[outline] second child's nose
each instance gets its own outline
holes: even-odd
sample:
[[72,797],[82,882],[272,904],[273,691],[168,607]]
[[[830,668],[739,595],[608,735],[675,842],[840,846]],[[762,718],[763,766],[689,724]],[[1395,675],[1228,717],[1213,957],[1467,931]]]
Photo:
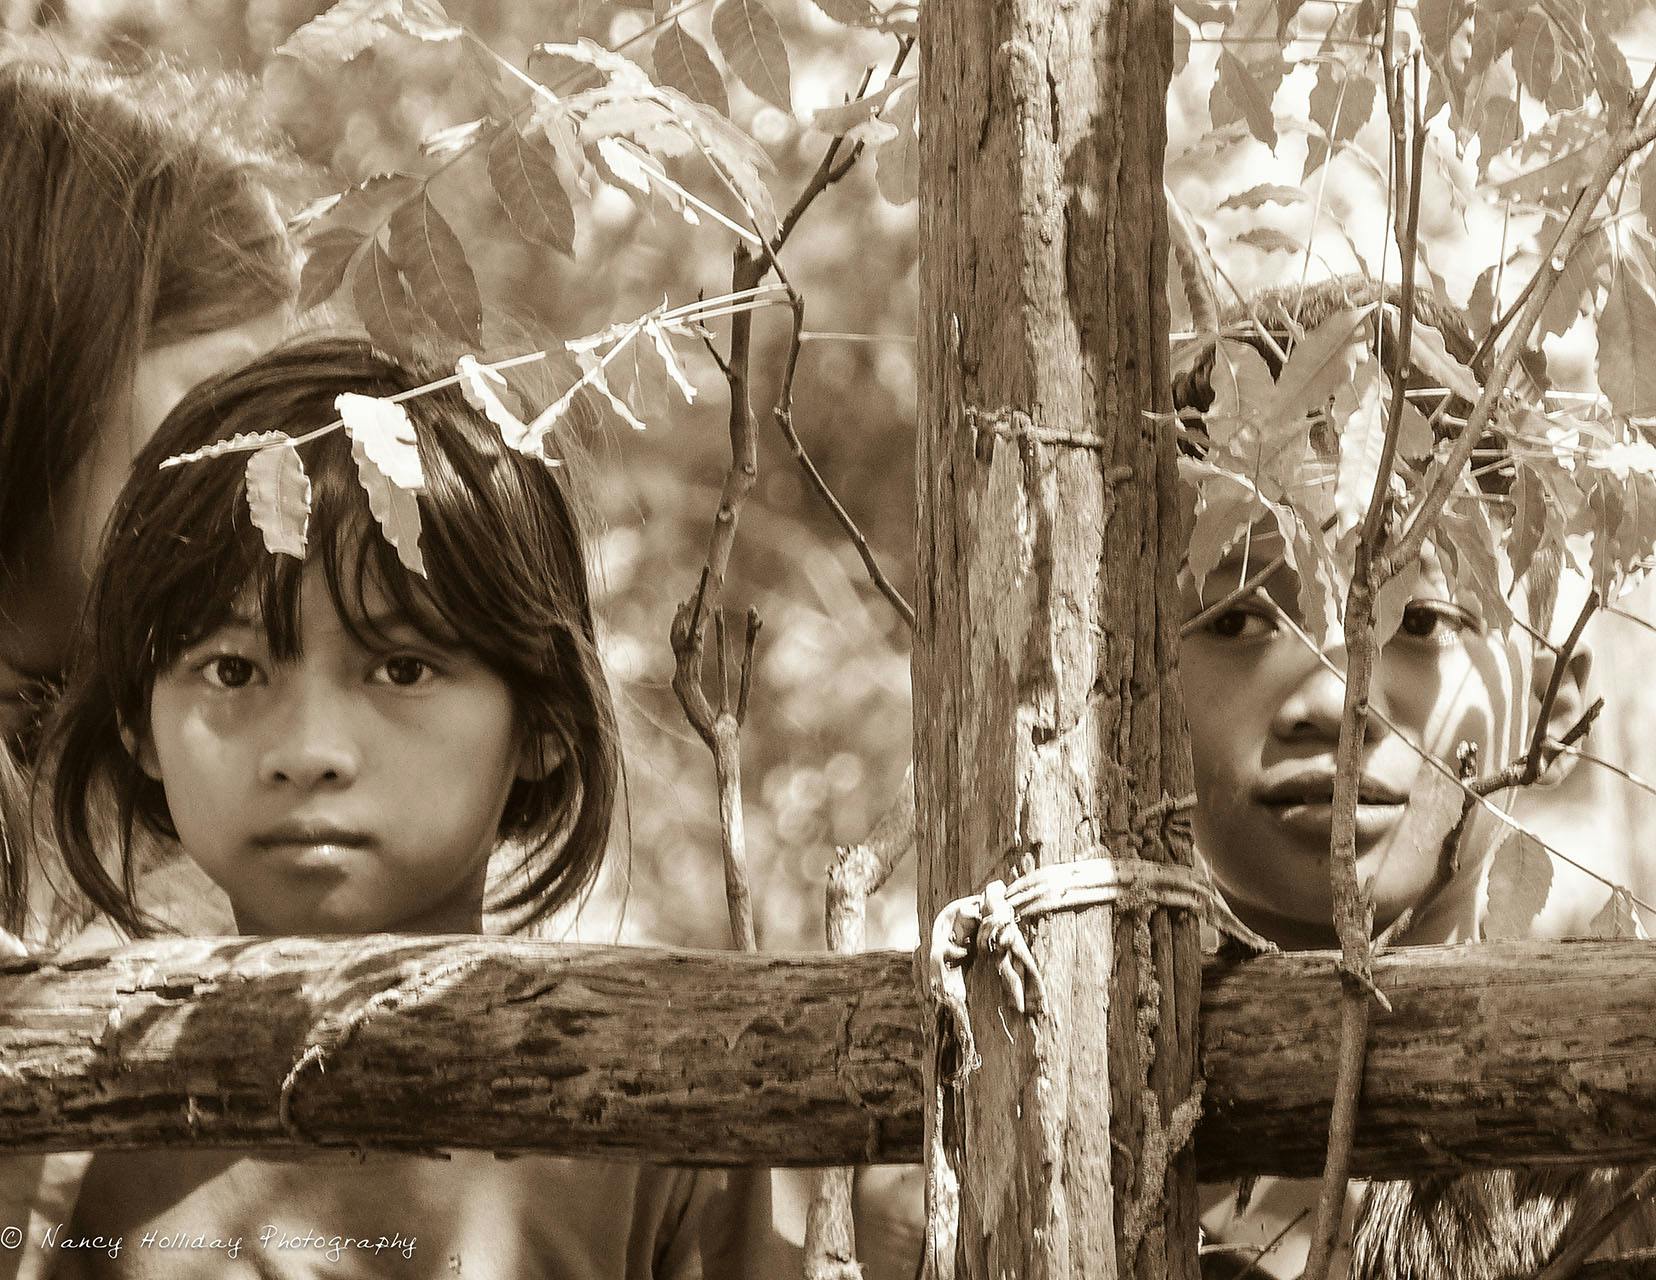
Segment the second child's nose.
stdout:
[[351,723],[349,703],[334,690],[296,690],[275,724],[261,761],[261,781],[271,784],[309,788],[347,785],[356,779],[361,763],[361,747]]
[[[1318,662],[1311,664],[1276,712],[1272,724],[1273,734],[1283,741],[1316,740],[1332,743],[1337,741],[1344,710],[1346,687],[1342,664],[1339,670],[1332,670]],[[1382,724],[1370,709],[1364,741],[1373,741],[1382,731]]]

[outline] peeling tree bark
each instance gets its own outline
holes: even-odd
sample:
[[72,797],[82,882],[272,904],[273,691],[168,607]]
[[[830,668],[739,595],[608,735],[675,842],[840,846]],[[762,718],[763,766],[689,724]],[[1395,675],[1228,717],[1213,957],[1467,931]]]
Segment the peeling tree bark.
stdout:
[[[1175,492],[1171,437],[1144,413],[1169,408],[1162,171],[1172,12],[1162,0],[954,0],[922,9],[919,598],[914,662],[917,815],[923,925],[947,902],[1026,868],[1102,855],[1190,862],[1189,835],[1167,819],[1172,803],[1193,791],[1181,708],[1170,683],[1178,643],[1171,613]],[[949,1152],[962,1180],[956,1274],[976,1276],[1194,1277],[1197,1273],[1194,1168],[1177,1130],[1193,1116],[1199,954],[1193,921],[1143,905],[1046,916],[1031,931],[1050,1009],[1032,1023],[1001,1007],[992,974],[973,972],[968,985],[983,1068],[965,1085],[957,1122],[927,1138]]]

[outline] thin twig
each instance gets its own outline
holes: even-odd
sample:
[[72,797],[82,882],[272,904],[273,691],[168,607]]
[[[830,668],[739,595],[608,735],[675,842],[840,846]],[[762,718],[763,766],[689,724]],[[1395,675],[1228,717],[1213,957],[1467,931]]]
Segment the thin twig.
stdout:
[[[1331,882],[1336,931],[1341,945],[1341,1023],[1339,1055],[1325,1164],[1304,1280],[1326,1280],[1345,1203],[1363,1069],[1373,981],[1373,907],[1357,876],[1356,816],[1363,747],[1369,716],[1369,691],[1378,651],[1374,622],[1377,556],[1383,536],[1402,420],[1403,396],[1393,394],[1369,503],[1359,533],[1345,619],[1347,666],[1344,702],[1337,745],[1332,812]],[[1402,269],[1399,329],[1390,377],[1393,389],[1405,386],[1414,319],[1417,236],[1425,133],[1420,101],[1419,63],[1416,57],[1406,226],[1399,241]],[[1400,180],[1404,131],[1400,83],[1393,88],[1388,65],[1388,102]],[[1395,20],[1395,0],[1387,0],[1384,29],[1388,54]]]

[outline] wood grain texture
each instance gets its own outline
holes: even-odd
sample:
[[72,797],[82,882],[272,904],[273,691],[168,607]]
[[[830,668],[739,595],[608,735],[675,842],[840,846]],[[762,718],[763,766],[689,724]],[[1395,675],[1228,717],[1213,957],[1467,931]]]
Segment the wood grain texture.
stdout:
[[[1171,438],[1145,412],[1169,407],[1162,170],[1172,11],[1158,0],[955,0],[926,7],[922,21],[918,507],[914,680],[917,828],[923,925],[947,902],[1024,868],[1110,854],[1189,862],[1189,836],[1153,818],[1165,801],[1193,792],[1180,706],[1170,684],[1177,651],[1172,588],[1175,484]],[[1192,922],[1147,909],[1060,914],[1042,921],[1035,944],[1051,1015],[1035,1025],[998,1008],[994,976],[974,973],[967,984],[982,1064],[931,1141],[961,1181],[957,1276],[1195,1277],[1196,1189],[1173,1120],[1193,1095],[1199,962]]]
[[[559,945],[501,938],[165,940],[57,964],[48,959],[0,963],[0,1148],[51,1151],[89,1146],[476,1147],[706,1164],[900,1162],[920,1158],[922,1012],[909,954],[778,955]],[[1355,1157],[1356,1176],[1385,1177],[1516,1163],[1615,1164],[1656,1158],[1656,945],[1634,941],[1407,948],[1380,960],[1376,977],[1396,1010],[1374,1021]],[[1211,1182],[1251,1172],[1312,1175],[1319,1167],[1332,1087],[1337,986],[1331,953],[1292,953],[1205,971],[1201,1050],[1208,1088],[1195,1142],[1201,1178]],[[291,1092],[293,1131],[280,1123],[283,1082],[313,1044],[325,1046],[323,1060],[300,1071]]]

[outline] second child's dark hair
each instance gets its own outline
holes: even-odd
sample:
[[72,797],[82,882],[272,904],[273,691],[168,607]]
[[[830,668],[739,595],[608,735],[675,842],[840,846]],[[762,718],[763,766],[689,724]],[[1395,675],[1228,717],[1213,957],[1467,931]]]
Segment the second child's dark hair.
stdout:
[[[238,602],[254,598],[275,659],[298,654],[300,590],[306,567],[319,566],[340,619],[356,634],[372,641],[363,598],[371,589],[432,641],[468,648],[507,684],[529,749],[550,739],[562,748],[562,761],[539,779],[513,781],[498,834],[521,853],[502,900],[489,906],[530,924],[577,896],[595,878],[605,852],[620,774],[618,726],[596,648],[581,522],[563,472],[505,446],[498,431],[453,386],[403,401],[415,428],[427,488],[418,498],[426,579],[406,571],[372,517],[345,431],[336,430],[299,450],[313,488],[307,560],[269,553],[250,518],[244,491],[245,453],[160,469],[161,460],[236,434],[281,429],[296,435],[332,422],[341,392],[386,398],[435,380],[442,372],[405,367],[358,339],[312,338],[284,346],[189,393],[140,455],[114,512],[52,748],[54,824],[70,874],[92,903],[134,934],[154,931],[136,902],[135,832],[175,836],[162,787],[144,773],[122,739],[145,734],[154,682],[187,648],[229,621]],[[99,855],[106,813],[117,813],[118,874],[113,876]]]

